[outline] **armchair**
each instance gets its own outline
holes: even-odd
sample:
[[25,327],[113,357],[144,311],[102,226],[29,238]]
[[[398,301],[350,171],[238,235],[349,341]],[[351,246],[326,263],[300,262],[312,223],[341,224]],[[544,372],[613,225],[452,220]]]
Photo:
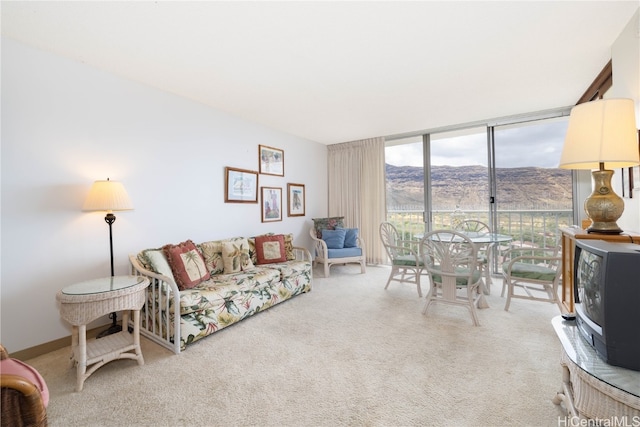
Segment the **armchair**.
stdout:
[[363,239],[359,237],[359,230],[356,228],[344,228],[343,217],[335,217],[333,218],[326,218],[314,219],[314,226],[310,228],[309,233],[314,245],[315,256],[313,261],[314,265],[317,262],[323,264],[324,268],[324,276],[329,278],[330,272],[330,267],[335,264],[359,263],[363,275],[366,271],[366,258],[365,243]]
[[[503,284],[501,296],[503,296],[507,288],[507,297],[504,310],[508,311],[512,298],[527,299],[531,300],[556,303],[562,313],[562,305],[558,293],[559,282],[561,275],[561,258],[558,254],[558,248],[513,248],[503,253]],[[525,294],[515,292],[515,288],[521,288]]]
[[49,397],[48,389],[42,376],[32,367],[16,359],[10,358],[4,347],[0,345],[0,358],[1,412],[0,418],[2,427],[12,427],[33,426],[42,427],[47,426],[46,408]]

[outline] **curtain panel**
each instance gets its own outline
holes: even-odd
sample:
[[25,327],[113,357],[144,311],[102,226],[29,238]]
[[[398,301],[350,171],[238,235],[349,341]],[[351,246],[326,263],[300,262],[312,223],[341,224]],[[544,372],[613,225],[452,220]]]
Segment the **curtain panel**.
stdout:
[[386,254],[381,243],[378,230],[381,223],[386,220],[386,194],[384,150],[385,146],[385,139],[381,137],[332,145],[328,145],[328,206],[329,216],[344,216],[346,225],[352,227],[358,227],[366,246],[367,264],[382,264],[386,262]]

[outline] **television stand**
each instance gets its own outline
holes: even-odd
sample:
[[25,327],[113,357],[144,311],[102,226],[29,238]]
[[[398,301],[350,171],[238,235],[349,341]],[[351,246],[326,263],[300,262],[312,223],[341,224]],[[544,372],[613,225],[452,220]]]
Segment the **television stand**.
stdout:
[[561,363],[562,369],[562,388],[552,400],[554,404],[564,403],[569,416],[589,419],[604,420],[621,423],[612,425],[630,425],[640,419],[640,371],[635,371],[607,364],[596,354],[595,350],[583,338],[578,330],[574,321],[566,321],[561,316],[557,316],[552,319],[552,325],[562,345]]

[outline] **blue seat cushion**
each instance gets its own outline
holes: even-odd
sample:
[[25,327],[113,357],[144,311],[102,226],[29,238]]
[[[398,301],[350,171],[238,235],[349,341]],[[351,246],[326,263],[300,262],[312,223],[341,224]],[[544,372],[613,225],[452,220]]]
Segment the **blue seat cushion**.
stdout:
[[356,257],[362,255],[362,248],[343,248],[341,249],[328,249],[328,258],[335,258]]

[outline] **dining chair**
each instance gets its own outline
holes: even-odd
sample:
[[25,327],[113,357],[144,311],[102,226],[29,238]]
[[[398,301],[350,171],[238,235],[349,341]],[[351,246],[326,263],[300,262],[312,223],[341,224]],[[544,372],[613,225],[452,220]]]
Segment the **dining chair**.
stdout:
[[[562,305],[558,293],[559,283],[561,275],[561,258],[558,248],[513,248],[503,253],[503,284],[501,296],[507,291],[507,297],[504,310],[508,311],[512,298],[556,303],[562,313]],[[520,292],[516,293],[516,289],[522,289],[524,293]]]
[[420,244],[420,251],[425,268],[430,277],[430,287],[422,313],[426,313],[431,304],[438,302],[455,305],[466,306],[470,312],[474,326],[480,325],[476,310],[476,306],[481,296],[480,287],[482,280],[482,275],[478,267],[478,258],[476,246],[468,236],[460,232],[449,230],[435,230],[425,235]]
[[[476,247],[478,255],[478,268],[481,272],[484,278],[484,290],[489,295],[492,282],[490,269],[491,261],[491,254],[494,244],[488,243],[484,243],[482,244],[476,244]],[[464,234],[489,234],[492,232],[490,226],[483,222],[478,220],[465,220],[454,226],[454,230],[461,232]]]
[[418,252],[419,248],[419,241],[405,240],[401,239],[394,225],[388,222],[380,223],[379,232],[382,243],[391,262],[391,271],[385,287],[386,290],[392,280],[397,282],[415,284],[420,298],[422,294],[420,283],[420,277],[423,272],[423,264]]

